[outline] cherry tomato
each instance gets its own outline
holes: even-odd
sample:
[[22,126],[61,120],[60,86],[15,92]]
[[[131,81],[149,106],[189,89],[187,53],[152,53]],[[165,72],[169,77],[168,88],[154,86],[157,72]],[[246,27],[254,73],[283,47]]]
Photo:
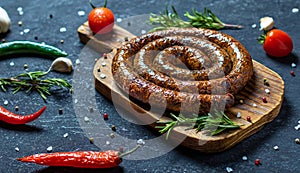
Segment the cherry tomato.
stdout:
[[104,6],[105,7],[94,7],[92,4],[93,9],[89,14],[88,19],[88,23],[90,28],[93,33],[98,34],[103,34],[107,33],[111,31],[114,25],[114,15],[112,11]]
[[293,43],[291,37],[285,32],[281,30],[277,29],[273,29],[267,33],[263,46],[264,49],[267,54],[273,57],[282,57],[286,56],[290,54],[293,48]]

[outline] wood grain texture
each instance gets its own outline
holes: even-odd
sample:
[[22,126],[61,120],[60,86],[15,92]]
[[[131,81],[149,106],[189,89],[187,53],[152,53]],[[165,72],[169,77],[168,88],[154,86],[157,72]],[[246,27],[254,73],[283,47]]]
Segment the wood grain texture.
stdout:
[[[276,118],[279,113],[282,104],[284,93],[284,82],[278,74],[253,59],[254,67],[254,76],[244,89],[236,96],[238,102],[227,113],[230,118],[235,122],[242,125],[240,129],[228,131],[216,136],[207,136],[203,131],[196,133],[194,129],[187,130],[187,127],[183,126],[176,126],[170,136],[170,140],[174,140],[174,142],[179,142],[186,147],[208,153],[223,151],[232,147],[244,139],[259,131],[265,124],[270,122]],[[93,42],[96,50],[99,50],[99,46],[104,48],[99,51],[106,52],[111,51],[108,55],[107,59],[101,58],[95,64],[94,69],[95,87],[99,92],[109,99],[112,99],[112,94],[118,97],[118,101],[113,103],[125,108],[124,110],[138,120],[145,122],[153,127],[160,121],[166,121],[170,118],[143,109],[138,103],[132,101],[122,93],[116,85],[115,85],[111,71],[111,66],[112,58],[117,50],[113,49],[119,47],[125,36],[126,37],[131,38],[135,36],[116,25],[110,35],[115,40],[107,39],[104,35],[103,39],[96,38],[91,34],[86,23],[78,28],[79,39],[84,43],[91,41]],[[269,86],[264,85],[263,79],[267,78],[269,82]],[[184,136],[186,138],[182,141],[175,141],[180,137]],[[263,104],[262,97],[266,97],[268,102]],[[246,120],[247,116],[251,116],[251,123]],[[265,93],[265,89],[270,89],[270,94]],[[241,113],[241,117],[237,118],[237,113]],[[100,75],[105,75],[105,78],[100,78]],[[106,65],[102,66],[104,62]],[[239,102],[241,99],[243,103]]]

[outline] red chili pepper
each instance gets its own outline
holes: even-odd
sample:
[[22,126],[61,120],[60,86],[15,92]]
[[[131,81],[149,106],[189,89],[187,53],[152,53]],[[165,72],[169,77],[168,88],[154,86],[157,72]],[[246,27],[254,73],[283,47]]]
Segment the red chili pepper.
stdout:
[[45,106],[35,113],[29,115],[25,115],[25,116],[15,114],[11,112],[0,106],[0,121],[2,121],[11,124],[25,124],[30,122],[36,119],[45,111],[46,107],[47,106]]
[[17,160],[23,162],[29,162],[38,164],[42,165],[53,166],[59,166],[81,168],[112,168],[118,166],[122,161],[122,157],[131,153],[137,150],[141,145],[139,145],[132,150],[131,150],[125,153],[119,154],[119,152],[117,151],[111,150],[98,152],[96,151],[85,151],[67,152],[45,153],[28,156],[22,158],[18,158]]

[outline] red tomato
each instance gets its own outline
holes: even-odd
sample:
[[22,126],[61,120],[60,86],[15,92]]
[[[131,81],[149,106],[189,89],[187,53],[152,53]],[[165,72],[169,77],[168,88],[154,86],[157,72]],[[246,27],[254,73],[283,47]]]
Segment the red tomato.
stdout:
[[114,16],[113,12],[109,9],[105,7],[97,7],[99,8],[94,8],[89,14],[88,18],[88,22],[89,26],[93,33],[98,34],[103,34],[107,33],[111,31],[114,25]]
[[281,30],[277,29],[272,29],[272,30],[268,32],[265,40],[263,46],[264,49],[267,54],[273,57],[282,57],[286,56],[290,54],[293,48],[293,43],[291,37],[285,32]]

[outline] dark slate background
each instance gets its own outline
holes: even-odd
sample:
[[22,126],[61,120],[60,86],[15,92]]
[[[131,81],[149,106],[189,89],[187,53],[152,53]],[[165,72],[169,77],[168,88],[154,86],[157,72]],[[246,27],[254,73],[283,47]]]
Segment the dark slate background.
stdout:
[[[182,147],[178,147],[165,155],[152,159],[139,161],[125,160],[118,168],[106,170],[92,170],[48,167],[22,163],[15,160],[16,158],[35,153],[46,152],[47,146],[53,146],[53,151],[99,150],[98,146],[92,145],[78,124],[73,107],[72,96],[63,92],[59,92],[49,97],[47,104],[35,92],[29,95],[22,93],[14,94],[0,92],[0,105],[4,106],[4,101],[8,99],[9,103],[5,108],[13,111],[16,105],[20,107],[18,113],[23,114],[34,112],[44,105],[48,107],[45,113],[37,120],[25,126],[12,126],[0,122],[0,173],[30,173],[37,172],[41,173],[98,172],[226,172],[226,167],[230,167],[236,172],[298,172],[300,160],[299,152],[300,146],[294,142],[294,138],[300,138],[299,132],[294,129],[299,119],[299,77],[300,73],[299,68],[291,69],[291,62],[298,63],[300,36],[299,13],[291,13],[294,7],[300,8],[300,0],[238,0],[202,1],[190,0],[188,1],[170,1],[177,9],[179,14],[194,8],[201,11],[204,7],[208,7],[225,22],[230,23],[242,24],[246,28],[239,30],[222,30],[238,39],[249,51],[253,58],[280,74],[285,82],[285,98],[280,114],[273,122],[265,126],[261,131],[240,143],[231,149],[221,153],[213,154],[205,154]],[[84,45],[80,43],[77,34],[77,27],[86,21],[88,13],[91,9],[87,0],[30,0],[1,0],[0,6],[7,10],[12,20],[11,31],[5,37],[6,41],[21,40],[27,40],[43,42],[56,46],[68,52],[71,59],[75,62]],[[256,40],[257,36],[261,33],[258,29],[260,18],[267,15],[274,17],[277,27],[289,33],[295,43],[292,56],[282,59],[273,59],[267,56]],[[155,136],[154,132],[144,126],[134,126],[119,117],[112,104],[97,92],[96,97],[98,108],[101,113],[107,112],[111,116],[106,125],[117,125],[117,133],[133,139],[142,138],[147,139]],[[165,6],[164,2],[151,0],[152,1],[133,0],[127,1],[109,0],[108,5],[115,14],[116,18],[126,18],[136,15],[154,13],[164,10]],[[0,77],[12,76],[24,72],[23,65],[27,62],[30,71],[39,70],[47,70],[52,60],[29,56],[24,56],[0,60]],[[66,78],[72,83],[72,75],[52,73],[49,76]],[[20,16],[17,11],[17,7],[23,7],[24,14]],[[256,167],[254,163],[254,159],[260,159],[262,164]],[[62,33],[58,32],[60,27],[67,27],[67,32]],[[132,32],[138,35],[143,28],[135,28]],[[76,13],[81,9],[87,13],[81,17]],[[23,35],[19,35],[26,28],[30,28],[30,32]],[[290,76],[290,69],[295,71],[296,77]],[[63,114],[59,116],[58,109],[63,108]],[[272,148],[276,145],[280,147],[277,152]],[[247,162],[242,160],[242,156],[248,156]],[[62,136],[66,133],[70,134],[66,139]],[[18,27],[18,21],[22,21],[23,25]],[[251,28],[252,24],[257,24],[257,28]],[[21,150],[18,152],[14,151],[17,146]],[[96,5],[104,3],[95,0]],[[65,40],[64,44],[59,43],[61,39]],[[14,62],[15,66],[10,66],[10,62]],[[53,18],[48,17],[52,14]]]

